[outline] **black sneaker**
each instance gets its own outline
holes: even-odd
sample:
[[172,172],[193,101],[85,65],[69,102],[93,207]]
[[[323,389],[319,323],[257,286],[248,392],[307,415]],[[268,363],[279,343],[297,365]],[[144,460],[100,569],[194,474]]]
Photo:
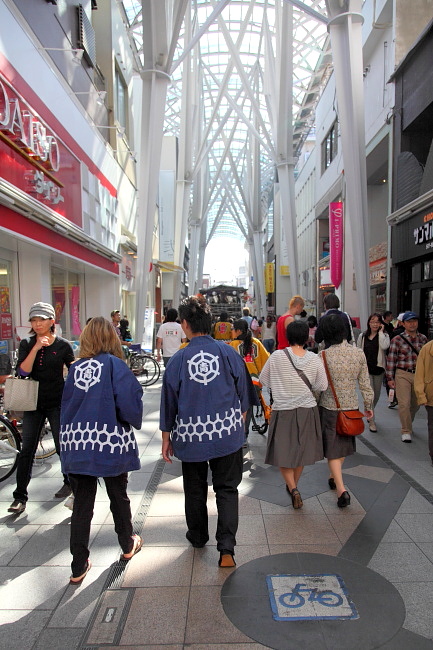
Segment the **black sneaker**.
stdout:
[[395,401],[390,402],[388,406],[388,408],[394,408],[398,405],[398,401],[394,400]]
[[190,532],[191,531],[187,531],[186,536],[187,539],[191,544],[194,548],[203,548],[206,544],[208,540],[208,537],[205,542],[197,541],[195,540]]

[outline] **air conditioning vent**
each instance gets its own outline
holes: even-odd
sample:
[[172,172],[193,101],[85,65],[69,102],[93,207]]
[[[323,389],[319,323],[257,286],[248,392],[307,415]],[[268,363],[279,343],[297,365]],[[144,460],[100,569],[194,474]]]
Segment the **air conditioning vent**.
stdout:
[[78,48],[84,51],[83,57],[90,66],[95,67],[96,65],[96,50],[95,33],[92,25],[82,5],[78,5]]

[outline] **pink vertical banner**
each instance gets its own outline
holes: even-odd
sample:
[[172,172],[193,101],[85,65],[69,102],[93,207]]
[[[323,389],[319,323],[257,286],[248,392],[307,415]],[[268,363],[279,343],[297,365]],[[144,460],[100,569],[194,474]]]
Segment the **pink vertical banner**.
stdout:
[[80,290],[79,286],[71,286],[71,309],[72,331],[73,336],[79,336],[81,333],[81,329],[79,317],[79,304]]
[[343,202],[333,202],[329,204],[329,223],[330,245],[330,275],[332,284],[337,288],[341,285],[342,278],[343,250]]

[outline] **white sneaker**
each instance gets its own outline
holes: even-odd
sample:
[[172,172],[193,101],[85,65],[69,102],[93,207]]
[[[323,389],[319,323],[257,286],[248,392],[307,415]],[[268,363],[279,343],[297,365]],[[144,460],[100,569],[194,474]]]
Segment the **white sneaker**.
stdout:
[[412,442],[410,434],[404,433],[406,434],[402,434],[401,438],[402,442],[409,443],[411,443]]
[[72,495],[68,497],[64,503],[64,506],[72,511],[73,511],[74,503],[74,496]]

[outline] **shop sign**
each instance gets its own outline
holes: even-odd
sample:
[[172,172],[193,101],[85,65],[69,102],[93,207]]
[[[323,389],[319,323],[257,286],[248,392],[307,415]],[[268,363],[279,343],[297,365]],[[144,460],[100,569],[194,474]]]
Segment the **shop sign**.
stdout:
[[416,245],[425,245],[425,249],[433,248],[433,211],[423,216],[423,224],[414,228],[413,233],[414,240]]
[[275,291],[274,280],[274,265],[271,261],[271,263],[267,263],[266,262],[264,271],[265,279],[265,292],[268,293],[272,293]]
[[0,339],[8,339],[13,338],[12,315],[11,313],[0,313]]
[[283,276],[290,276],[290,270],[289,266],[285,265],[281,265],[283,266],[280,266],[280,275]]
[[0,73],[0,165],[4,179],[82,228],[81,193],[81,173],[80,162],[49,126]]
[[370,276],[370,285],[382,284],[386,282],[386,260],[377,264],[370,266],[369,272]]
[[343,202],[331,202],[329,205],[329,222],[330,244],[330,276],[332,284],[337,288],[341,285],[342,277],[343,241]]

